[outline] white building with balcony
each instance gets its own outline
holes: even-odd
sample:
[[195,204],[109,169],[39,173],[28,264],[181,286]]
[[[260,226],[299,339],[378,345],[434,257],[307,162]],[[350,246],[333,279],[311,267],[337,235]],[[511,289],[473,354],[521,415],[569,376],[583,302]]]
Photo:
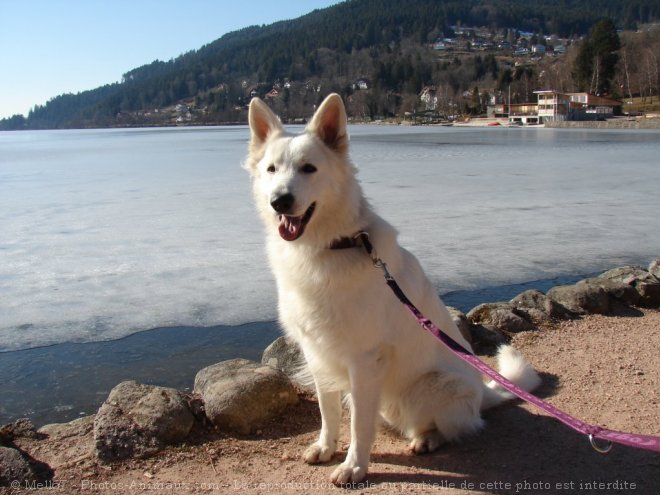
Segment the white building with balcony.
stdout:
[[534,92],[538,97],[538,116],[542,121],[553,120],[567,120],[569,116],[571,97],[567,94],[552,90],[543,90]]

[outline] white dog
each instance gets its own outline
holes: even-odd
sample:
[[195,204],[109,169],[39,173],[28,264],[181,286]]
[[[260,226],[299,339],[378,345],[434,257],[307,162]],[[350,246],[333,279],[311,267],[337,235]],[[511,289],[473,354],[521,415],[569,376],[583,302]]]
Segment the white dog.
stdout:
[[[360,482],[366,475],[378,416],[411,439],[411,449],[416,453],[432,452],[443,443],[478,430],[484,425],[479,412],[513,397],[492,383],[486,385],[480,375],[422,329],[392,293],[364,250],[349,241],[357,232],[366,231],[375,249],[410,300],[432,321],[463,346],[470,349],[414,256],[398,245],[396,230],[373,212],[364,197],[348,152],[347,118],[340,96],[332,93],[321,104],[302,135],[287,135],[279,120],[263,102],[255,97],[250,104],[249,119],[252,140],[245,166],[251,174],[256,205],[266,227],[268,255],[277,282],[280,320],[288,336],[300,344],[315,383],[322,419],[320,437],[303,453],[305,462],[312,464],[329,462],[337,449],[343,394],[348,394],[351,412],[351,441],[345,460],[334,471],[330,479],[337,485]],[[498,355],[501,374],[529,391],[540,382],[536,373],[514,349],[505,346]]]

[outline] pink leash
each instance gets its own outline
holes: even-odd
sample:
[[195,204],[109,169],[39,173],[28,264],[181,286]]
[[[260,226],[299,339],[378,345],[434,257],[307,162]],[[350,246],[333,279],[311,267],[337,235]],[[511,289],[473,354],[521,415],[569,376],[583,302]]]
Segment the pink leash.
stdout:
[[[412,314],[420,325],[452,351],[455,355],[495,381],[508,391],[520,398],[536,406],[571,428],[587,436],[593,448],[597,451],[604,454],[611,450],[612,442],[651,451],[660,452],[660,437],[647,435],[619,432],[585,423],[562,411],[532,394],[522,389],[492,369],[471,352],[466,349],[446,334],[421,313],[408,298],[388,271],[385,263],[377,256],[366,232],[359,232],[353,239],[359,239],[376,267],[382,269],[387,284],[397,297]],[[605,445],[598,445],[597,440],[605,441]]]

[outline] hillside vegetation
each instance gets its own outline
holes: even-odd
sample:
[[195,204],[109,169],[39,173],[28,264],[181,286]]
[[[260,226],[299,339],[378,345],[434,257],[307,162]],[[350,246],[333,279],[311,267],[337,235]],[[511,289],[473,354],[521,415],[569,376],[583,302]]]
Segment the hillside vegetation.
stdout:
[[[510,90],[514,102],[529,101],[540,86],[563,90],[578,89],[571,73],[578,43],[601,18],[611,18],[618,29],[635,30],[660,18],[660,3],[656,0],[536,0],[350,0],[335,6],[318,10],[294,20],[244,28],[169,61],[154,61],[125,73],[121,82],[76,94],[61,95],[33,108],[27,117],[17,116],[0,121],[0,129],[101,127],[190,123],[200,124],[246,122],[246,105],[253,96],[265,97],[284,120],[293,121],[309,115],[320,100],[334,90],[346,98],[350,116],[362,119],[393,116],[426,109],[419,97],[425,87],[433,86],[441,100],[435,109],[445,114],[480,113],[488,96]],[[624,37],[621,50],[626,66],[612,86],[615,96],[658,96],[658,31],[644,31]],[[545,57],[535,56],[533,49],[540,44],[547,49]]]

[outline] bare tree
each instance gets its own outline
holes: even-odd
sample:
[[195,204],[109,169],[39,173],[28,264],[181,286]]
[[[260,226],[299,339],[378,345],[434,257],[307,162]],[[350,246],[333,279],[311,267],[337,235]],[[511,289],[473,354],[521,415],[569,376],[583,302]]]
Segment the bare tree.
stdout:
[[653,101],[653,94],[658,92],[658,62],[657,57],[653,49],[648,48],[646,54],[647,77],[649,89],[649,95],[651,99],[651,104]]
[[633,97],[630,82],[630,72],[628,62],[628,50],[625,45],[622,50],[622,59],[624,71],[625,79],[625,85],[628,91],[630,101],[632,101]]
[[349,115],[356,117],[361,120],[366,120],[368,113],[368,106],[367,91],[355,91],[348,99],[348,111]]

